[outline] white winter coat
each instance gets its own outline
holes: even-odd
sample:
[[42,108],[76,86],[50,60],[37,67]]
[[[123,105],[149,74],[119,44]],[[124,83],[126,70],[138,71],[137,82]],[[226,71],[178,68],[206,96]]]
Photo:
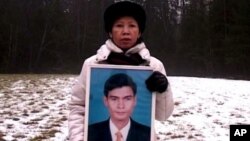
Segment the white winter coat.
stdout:
[[[104,45],[103,44],[99,50],[98,50],[96,55],[94,55],[89,58],[85,60],[80,74],[78,77],[76,82],[74,86],[73,86],[71,99],[69,102],[69,107],[70,111],[68,120],[69,122],[69,137],[70,141],[83,141],[84,139],[84,121],[85,115],[84,117],[85,109],[85,96],[86,78],[86,74],[88,66],[92,64],[97,64],[106,60],[110,52],[115,52],[119,53],[124,52],[114,44],[111,40],[107,40]],[[174,107],[172,93],[171,89],[169,85],[167,90],[161,94],[156,94],[156,103],[155,116],[156,120],[167,120],[169,116],[170,116],[172,112]],[[134,53],[139,53],[141,57],[149,62],[149,66],[153,68],[155,71],[159,71],[166,76],[166,72],[162,62],[155,58],[151,56],[150,55],[149,51],[146,47],[144,43],[141,43],[128,50],[125,54]]]

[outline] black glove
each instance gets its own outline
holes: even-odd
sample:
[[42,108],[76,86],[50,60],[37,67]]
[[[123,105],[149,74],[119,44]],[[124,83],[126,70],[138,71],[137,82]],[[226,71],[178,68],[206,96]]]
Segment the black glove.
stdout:
[[167,89],[168,85],[168,81],[165,75],[164,75],[158,71],[154,71],[149,78],[145,81],[146,85],[146,87],[147,87],[149,91],[153,92],[157,92],[161,93],[165,91]]

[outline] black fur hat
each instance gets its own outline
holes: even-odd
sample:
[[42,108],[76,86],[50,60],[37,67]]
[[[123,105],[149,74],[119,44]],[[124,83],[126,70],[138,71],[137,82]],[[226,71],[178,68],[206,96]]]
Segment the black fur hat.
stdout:
[[111,32],[112,28],[113,25],[116,20],[121,17],[126,16],[130,16],[134,18],[137,22],[139,27],[140,32],[143,33],[145,28],[146,20],[146,15],[144,10],[142,6],[133,2],[127,1],[123,1],[115,3],[108,7],[104,13],[104,22],[105,30],[107,33]]

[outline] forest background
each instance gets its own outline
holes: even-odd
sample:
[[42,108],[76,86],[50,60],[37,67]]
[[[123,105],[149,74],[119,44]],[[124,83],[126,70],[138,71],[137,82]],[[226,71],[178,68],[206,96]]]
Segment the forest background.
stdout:
[[[147,47],[151,50],[151,54],[161,60],[167,69],[168,75],[179,76],[220,77],[238,79],[250,79],[250,1],[248,0],[141,0],[136,0],[136,2],[141,4],[146,10],[147,14],[147,27],[143,37]],[[113,0],[0,0],[0,73],[48,73],[77,74],[80,72],[83,61],[88,57],[96,53],[96,51],[105,41],[107,37],[103,27],[103,14],[106,7],[115,1]]]

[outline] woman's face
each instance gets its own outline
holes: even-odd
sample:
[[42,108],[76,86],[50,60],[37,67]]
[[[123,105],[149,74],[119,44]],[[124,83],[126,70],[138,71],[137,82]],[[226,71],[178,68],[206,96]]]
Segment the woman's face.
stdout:
[[138,24],[135,19],[131,17],[125,16],[126,17],[122,17],[115,21],[114,25],[113,25],[111,33],[109,35],[113,41],[119,48],[124,49],[128,49],[132,47],[136,44],[137,40],[141,35],[140,33]]

